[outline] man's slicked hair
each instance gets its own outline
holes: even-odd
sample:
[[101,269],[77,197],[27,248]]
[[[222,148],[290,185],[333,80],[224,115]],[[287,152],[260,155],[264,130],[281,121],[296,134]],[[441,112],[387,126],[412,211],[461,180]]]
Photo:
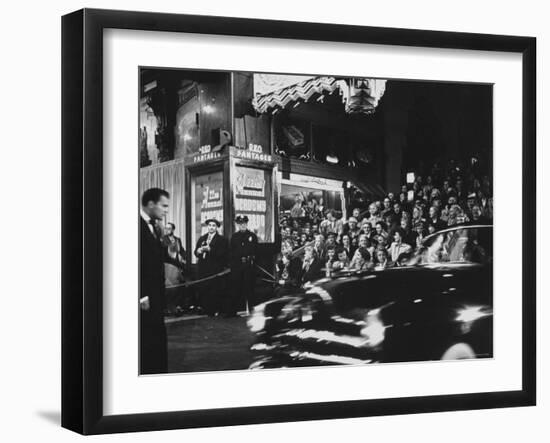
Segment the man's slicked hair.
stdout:
[[141,201],[142,206],[147,206],[148,202],[151,201],[156,204],[161,198],[163,196],[169,199],[170,197],[169,193],[166,191],[162,189],[158,188],[150,188],[144,192],[142,196]]

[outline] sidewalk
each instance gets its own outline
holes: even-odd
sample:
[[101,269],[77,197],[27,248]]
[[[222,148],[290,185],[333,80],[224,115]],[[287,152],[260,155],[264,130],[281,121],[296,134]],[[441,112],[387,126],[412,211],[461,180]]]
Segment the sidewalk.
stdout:
[[222,370],[246,370],[252,362],[253,353],[249,350],[255,340],[255,336],[248,328],[246,323],[247,317],[224,318],[220,317],[210,317],[203,315],[188,315],[167,320],[168,350],[168,369],[170,373],[218,371]]

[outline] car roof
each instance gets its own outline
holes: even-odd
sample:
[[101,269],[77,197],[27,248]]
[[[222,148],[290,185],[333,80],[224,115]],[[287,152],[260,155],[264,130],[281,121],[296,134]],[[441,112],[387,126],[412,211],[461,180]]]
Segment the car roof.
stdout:
[[458,224],[447,228],[440,230],[429,235],[425,237],[423,241],[425,242],[429,240],[431,238],[446,232],[449,232],[460,229],[473,229],[477,228],[492,229],[494,225],[490,224],[478,224],[474,225],[470,224]]

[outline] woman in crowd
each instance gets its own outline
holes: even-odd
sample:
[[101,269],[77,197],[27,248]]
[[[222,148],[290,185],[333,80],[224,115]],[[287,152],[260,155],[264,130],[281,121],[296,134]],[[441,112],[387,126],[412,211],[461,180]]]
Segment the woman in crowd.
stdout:
[[350,262],[347,254],[345,250],[341,248],[340,248],[336,250],[337,258],[337,260],[333,262],[332,267],[333,270],[340,270],[349,268],[349,264]]
[[414,229],[416,225],[422,223],[422,225],[426,221],[423,217],[423,210],[421,206],[420,205],[416,205],[413,209],[412,214],[412,218],[411,223]]
[[380,238],[382,238],[386,240],[388,236],[385,223],[381,221],[380,221],[376,223],[375,228],[374,238],[379,244],[380,242]]
[[349,269],[358,271],[365,270],[372,268],[371,255],[366,248],[360,248],[356,250],[352,260],[349,265]]
[[416,225],[415,224],[415,228],[416,238],[414,243],[408,243],[410,244],[416,249],[420,248],[422,244],[423,240],[426,235],[426,233],[425,224],[421,222]]
[[350,269],[359,270],[366,269],[371,260],[372,255],[370,250],[370,243],[366,235],[361,235],[359,238],[359,247],[355,252],[349,266]]
[[325,266],[326,276],[330,276],[333,270],[333,266],[334,264],[337,260],[336,252],[336,248],[333,246],[329,246],[326,250],[326,259]]
[[394,240],[388,249],[389,254],[393,262],[396,262],[397,260],[402,254],[411,252],[412,246],[403,242],[403,230],[401,228],[394,230]]
[[379,271],[385,269],[389,267],[388,254],[387,250],[384,248],[380,248],[376,250],[375,255],[376,258],[375,261],[374,271]]

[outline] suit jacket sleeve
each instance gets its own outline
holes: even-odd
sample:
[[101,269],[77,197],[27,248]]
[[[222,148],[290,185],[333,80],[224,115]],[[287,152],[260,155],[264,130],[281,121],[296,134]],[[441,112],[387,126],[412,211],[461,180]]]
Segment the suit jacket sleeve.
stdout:
[[146,222],[140,217],[140,288],[138,298],[149,297],[151,305],[151,310],[157,312],[163,309],[164,305],[164,264],[165,250],[158,240],[153,237]]
[[198,258],[200,258],[200,253],[199,255],[198,250],[200,246],[204,240],[204,236],[200,236],[198,240],[195,247],[193,254]]

